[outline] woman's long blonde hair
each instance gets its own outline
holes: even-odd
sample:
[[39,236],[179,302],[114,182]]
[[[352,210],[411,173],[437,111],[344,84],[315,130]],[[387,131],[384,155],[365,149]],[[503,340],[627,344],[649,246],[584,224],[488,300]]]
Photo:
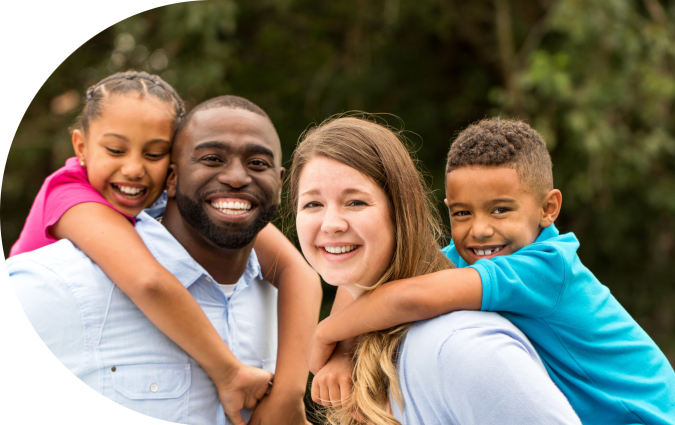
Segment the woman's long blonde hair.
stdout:
[[[373,121],[354,117],[331,118],[304,133],[294,153],[290,176],[290,194],[293,210],[297,214],[298,202],[298,182],[304,166],[312,159],[318,156],[331,158],[347,165],[369,177],[381,187],[388,198],[395,229],[395,250],[389,266],[381,278],[373,285],[365,289],[371,290],[389,281],[418,276],[454,267],[440,251],[442,232],[438,212],[432,203],[429,190],[398,133]],[[387,330],[368,333],[360,336],[355,350],[353,364],[353,391],[348,404],[340,408],[328,408],[326,415],[329,423],[336,425],[358,425],[352,414],[356,413],[364,418],[367,423],[382,425],[400,423],[385,410],[390,390],[399,407],[403,405],[396,367],[398,348],[411,324],[404,324]]]

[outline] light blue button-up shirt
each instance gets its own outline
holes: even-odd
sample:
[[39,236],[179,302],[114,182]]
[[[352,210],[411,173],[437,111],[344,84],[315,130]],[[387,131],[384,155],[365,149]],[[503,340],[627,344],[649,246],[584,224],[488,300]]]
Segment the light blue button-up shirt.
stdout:
[[[44,248],[10,258],[7,263],[11,283],[31,323],[52,352],[76,375],[89,386],[115,402],[141,413],[167,421],[197,425],[229,424],[222,410],[215,385],[196,362],[152,324],[127,296],[106,276],[94,262],[67,240],[62,240]],[[277,347],[277,289],[262,278],[256,255],[252,250],[245,272],[239,280],[231,297],[227,299],[207,271],[199,265],[165,228],[144,211],[137,218],[136,229],[155,258],[189,290],[236,357],[245,364],[274,372]],[[243,410],[244,419],[248,421],[251,411]]]

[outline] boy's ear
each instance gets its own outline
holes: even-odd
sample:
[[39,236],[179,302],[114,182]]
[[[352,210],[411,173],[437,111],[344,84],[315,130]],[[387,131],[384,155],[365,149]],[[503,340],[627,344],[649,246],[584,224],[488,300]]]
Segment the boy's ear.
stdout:
[[447,198],[446,199],[445,197],[444,202],[447,208],[448,207],[449,209],[449,206]]
[[540,222],[540,226],[543,228],[549,227],[557,218],[560,212],[561,208],[562,200],[562,196],[561,191],[557,189],[553,189],[547,193],[542,203],[543,204],[541,221]]
[[74,150],[77,157],[80,162],[85,161],[86,155],[86,141],[84,135],[82,131],[78,129],[73,131],[71,138]]
[[175,198],[176,194],[177,174],[176,169],[176,165],[172,163],[169,167],[169,173],[167,177],[166,184],[165,188],[166,188],[168,196],[171,198]]

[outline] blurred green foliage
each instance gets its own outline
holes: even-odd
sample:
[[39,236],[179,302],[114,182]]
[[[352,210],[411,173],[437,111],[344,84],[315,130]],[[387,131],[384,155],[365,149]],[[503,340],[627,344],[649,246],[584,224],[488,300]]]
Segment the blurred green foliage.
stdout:
[[[85,88],[111,73],[132,68],[157,73],[175,87],[189,107],[214,96],[230,93],[249,98],[268,111],[280,134],[285,159],[289,157],[301,132],[335,113],[353,110],[390,113],[401,119],[442,209],[445,158],[452,138],[471,122],[489,116],[517,117],[528,121],[544,136],[553,158],[555,182],[564,196],[563,212],[557,224],[562,232],[573,231],[581,241],[580,257],[675,362],[675,113],[675,2],[650,0],[477,0],[470,3],[456,0],[347,0],[338,2],[301,0],[221,0],[171,5],[139,14],[108,28],[80,47],[55,71],[33,100],[18,130],[9,155],[2,192],[2,238],[5,256],[18,236],[33,199],[45,177],[72,155],[68,129],[78,115]],[[328,313],[332,299],[332,288],[326,287],[323,314]],[[392,116],[389,123],[400,126],[399,120]]]

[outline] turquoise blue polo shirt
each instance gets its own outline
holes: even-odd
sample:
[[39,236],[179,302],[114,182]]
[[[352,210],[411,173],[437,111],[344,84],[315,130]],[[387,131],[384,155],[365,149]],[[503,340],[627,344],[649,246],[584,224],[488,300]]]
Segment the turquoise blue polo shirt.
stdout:
[[579,243],[573,233],[560,235],[555,225],[542,230],[535,242],[510,255],[481,260],[470,266],[460,257],[453,243],[443,249],[443,253],[458,267],[472,267],[480,273],[483,287],[482,310],[499,312],[525,333],[541,357],[551,378],[565,395],[584,424],[675,424],[675,372],[660,349],[611,294],[581,262],[577,254]]

